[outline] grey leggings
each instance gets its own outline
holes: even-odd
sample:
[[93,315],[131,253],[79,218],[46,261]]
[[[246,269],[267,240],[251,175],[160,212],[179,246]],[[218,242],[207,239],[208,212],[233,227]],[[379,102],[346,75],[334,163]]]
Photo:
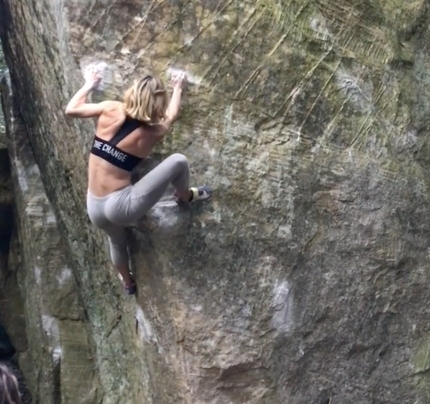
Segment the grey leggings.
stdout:
[[189,186],[190,174],[189,165],[186,157],[180,154],[173,154],[167,158],[135,184],[128,186],[103,197],[96,197],[88,191],[87,196],[87,212],[92,223],[97,227],[105,231],[109,238],[110,253],[112,261],[116,266],[124,265],[128,263],[125,227],[136,223],[160,200],[170,183],[178,190],[187,190]]

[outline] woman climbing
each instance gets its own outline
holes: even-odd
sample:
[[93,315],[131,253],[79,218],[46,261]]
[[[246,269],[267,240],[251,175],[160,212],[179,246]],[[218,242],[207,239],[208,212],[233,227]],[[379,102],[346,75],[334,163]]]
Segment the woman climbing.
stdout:
[[187,159],[181,154],[172,154],[135,184],[131,185],[131,172],[139,162],[150,154],[155,144],[161,141],[177,118],[180,108],[182,91],[187,82],[186,74],[182,74],[172,78],[173,84],[173,93],[169,104],[166,88],[158,78],[148,75],[137,81],[125,92],[123,102],[113,101],[105,101],[98,103],[87,103],[86,99],[90,92],[96,88],[101,78],[94,69],[87,71],[85,84],[71,99],[65,111],[68,116],[83,118],[98,117],[95,139],[90,152],[88,174],[87,211],[92,224],[108,233],[111,259],[122,278],[125,291],[129,294],[134,294],[136,290],[135,282],[129,270],[129,256],[127,251],[125,227],[138,223],[143,217],[161,198],[170,183],[174,186],[177,201],[190,202],[209,199],[213,191],[207,186],[189,188],[190,171]]

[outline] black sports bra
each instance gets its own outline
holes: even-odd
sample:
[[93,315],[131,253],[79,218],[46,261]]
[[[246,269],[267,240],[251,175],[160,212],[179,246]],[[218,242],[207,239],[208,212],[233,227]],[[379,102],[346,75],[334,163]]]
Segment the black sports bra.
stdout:
[[95,136],[93,144],[90,153],[91,153],[107,161],[117,167],[126,171],[131,172],[139,163],[142,159],[138,157],[121,150],[116,145],[122,140],[139,127],[143,125],[143,123],[135,119],[127,118],[117,132],[110,141],[103,140]]

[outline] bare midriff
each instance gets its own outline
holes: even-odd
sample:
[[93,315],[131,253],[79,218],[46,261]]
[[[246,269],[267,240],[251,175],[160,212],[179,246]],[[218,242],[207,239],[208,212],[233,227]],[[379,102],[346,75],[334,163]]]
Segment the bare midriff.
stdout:
[[90,154],[88,169],[88,189],[90,193],[97,197],[102,197],[131,184],[131,174],[128,172],[114,166],[108,162],[97,156]]

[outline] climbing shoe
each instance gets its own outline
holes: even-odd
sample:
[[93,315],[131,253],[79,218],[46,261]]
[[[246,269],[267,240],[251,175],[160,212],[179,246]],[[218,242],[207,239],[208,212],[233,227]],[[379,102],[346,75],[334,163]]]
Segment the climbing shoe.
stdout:
[[134,295],[136,292],[136,285],[134,281],[128,286],[124,285],[124,291],[129,295]]
[[201,201],[208,200],[212,195],[213,191],[211,187],[204,185],[205,186],[194,187],[190,188],[190,198],[189,202],[192,203],[197,201]]
[[127,286],[124,281],[122,276],[119,273],[119,278],[121,279],[124,291],[129,295],[134,295],[136,292],[136,284],[134,278],[130,271],[130,274],[131,284]]

